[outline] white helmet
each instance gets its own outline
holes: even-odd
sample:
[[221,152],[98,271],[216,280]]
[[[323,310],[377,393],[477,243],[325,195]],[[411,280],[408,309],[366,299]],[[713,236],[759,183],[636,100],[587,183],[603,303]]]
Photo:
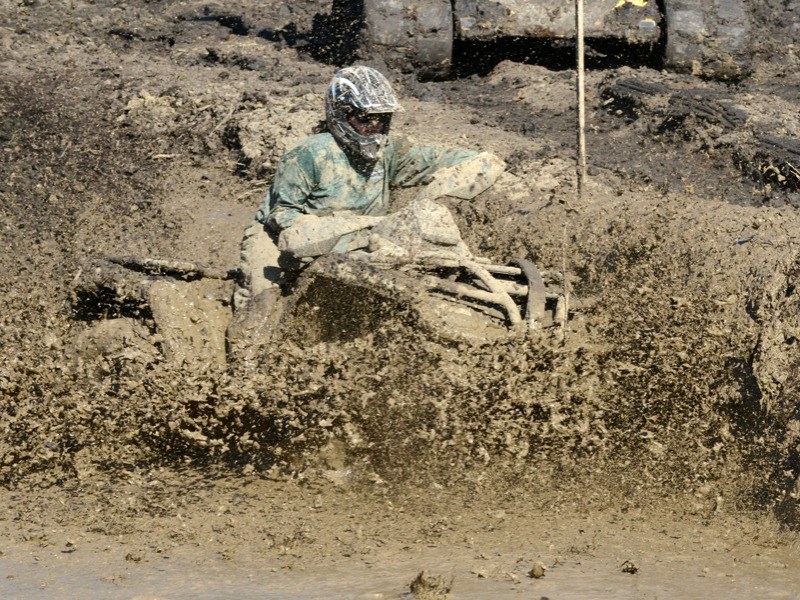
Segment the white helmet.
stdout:
[[[399,103],[389,82],[378,70],[365,66],[354,66],[344,68],[335,73],[327,89],[325,101],[327,128],[342,146],[366,159],[375,160],[379,155],[386,142],[391,114],[403,110]],[[385,124],[381,132],[363,136],[355,130],[348,120],[354,113],[364,115],[385,115]]]

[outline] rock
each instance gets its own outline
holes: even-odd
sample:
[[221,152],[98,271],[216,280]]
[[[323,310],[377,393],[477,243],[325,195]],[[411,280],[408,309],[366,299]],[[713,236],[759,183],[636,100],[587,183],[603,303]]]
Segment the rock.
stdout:
[[545,576],[546,569],[545,565],[541,562],[537,561],[530,570],[528,574],[531,578],[537,579],[541,578]]

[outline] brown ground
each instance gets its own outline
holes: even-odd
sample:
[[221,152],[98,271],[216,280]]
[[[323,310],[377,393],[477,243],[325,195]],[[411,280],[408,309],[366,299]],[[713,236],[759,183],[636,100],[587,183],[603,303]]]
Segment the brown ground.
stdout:
[[[146,307],[83,303],[72,292],[96,255],[134,255],[196,260],[224,270],[236,266],[239,239],[268,185],[277,158],[319,121],[323,89],[343,53],[325,45],[327,3],[312,2],[215,5],[189,2],[47,3],[0,3],[1,238],[0,493],[6,510],[0,523],[0,592],[5,597],[58,596],[265,597],[394,597],[423,569],[454,579],[453,596],[644,597],[734,597],[745,589],[764,597],[792,597],[799,588],[795,541],[798,458],[797,296],[800,187],[790,146],[771,146],[768,139],[794,140],[800,135],[793,2],[760,2],[753,12],[760,31],[754,74],[735,85],[708,82],[643,67],[596,69],[588,74],[589,185],[582,201],[574,194],[574,92],[570,72],[506,61],[478,74],[438,83],[390,72],[406,107],[395,127],[417,141],[491,150],[509,163],[509,175],[472,203],[450,202],[472,249],[498,260],[527,255],[547,270],[568,268],[574,309],[564,344],[547,336],[483,346],[444,344],[392,318],[369,336],[338,344],[305,345],[290,333],[253,369],[214,368],[173,360]],[[202,325],[221,332],[228,312],[229,284],[197,282],[178,285],[196,301]],[[642,95],[625,93],[630,78],[650,85]],[[537,560],[549,568],[542,580],[527,577]]]

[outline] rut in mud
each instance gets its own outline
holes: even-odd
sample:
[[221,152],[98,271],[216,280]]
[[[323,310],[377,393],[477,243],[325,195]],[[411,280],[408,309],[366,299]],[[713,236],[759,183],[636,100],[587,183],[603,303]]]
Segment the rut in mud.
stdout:
[[[780,44],[797,33],[755,9],[760,27],[777,32],[757,49],[755,74],[734,85],[639,68],[621,67],[589,73],[589,149],[591,184],[582,203],[573,196],[573,75],[538,65],[501,61],[485,74],[430,82],[389,71],[407,109],[394,126],[417,141],[492,150],[510,165],[504,180],[471,203],[447,199],[472,250],[502,261],[522,255],[555,272],[565,265],[572,291],[572,314],[564,343],[551,334],[476,347],[440,341],[413,327],[401,308],[385,306],[366,335],[340,343],[306,343],[303,327],[313,327],[314,309],[247,369],[171,359],[148,304],[75,296],[74,287],[96,255],[141,255],[201,261],[224,271],[237,263],[238,244],[282,153],[310,132],[321,116],[323,91],[336,62],[352,58],[309,42],[331,12],[313,2],[249,7],[216,16],[201,3],[134,3],[102,10],[78,2],[57,15],[36,2],[21,4],[3,18],[0,41],[4,79],[0,86],[0,194],[2,201],[0,416],[0,482],[10,490],[57,485],[98,489],[166,469],[188,477],[223,473],[415,488],[495,486],[495,491],[580,489],[583,500],[626,504],[673,498],[688,512],[707,516],[719,506],[777,510],[784,523],[797,525],[795,480],[798,474],[798,243],[797,56]],[[230,311],[227,283],[176,282],[176,288],[211,307],[197,326],[222,331]],[[143,506],[145,514],[170,513],[169,502]]]

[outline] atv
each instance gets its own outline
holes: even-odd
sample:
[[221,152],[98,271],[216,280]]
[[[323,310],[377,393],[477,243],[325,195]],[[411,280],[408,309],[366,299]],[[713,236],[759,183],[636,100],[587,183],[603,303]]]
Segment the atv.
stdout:
[[[402,71],[416,71],[430,77],[446,77],[450,73],[456,46],[477,42],[504,41],[511,47],[527,39],[560,41],[575,39],[575,0],[359,0],[358,5],[348,9],[360,12],[362,45],[367,55],[380,56],[392,67]],[[585,37],[590,48],[606,41],[619,41],[631,46],[631,53],[641,54],[642,49],[658,53],[667,68],[720,79],[737,79],[749,71],[749,44],[750,20],[744,0],[585,0]]]
[[[496,264],[469,251],[449,210],[439,203],[419,198],[406,207],[384,218],[340,216],[326,219],[323,227],[298,225],[286,231],[281,240],[282,249],[301,259],[312,259],[290,288],[291,307],[313,304],[319,321],[333,334],[357,335],[360,328],[341,329],[335,324],[344,320],[352,323],[355,312],[370,313],[358,299],[371,296],[404,306],[413,314],[417,325],[444,339],[484,342],[507,336],[514,332],[538,330],[563,323],[566,312],[565,300],[560,290],[546,285],[543,275],[532,262],[519,258],[511,264]],[[320,249],[338,242],[340,235],[327,235],[332,228],[347,232],[356,248],[345,254],[323,254]],[[355,303],[341,302],[344,297],[353,297]]]
[[[323,218],[324,227],[293,226],[281,238],[281,248],[306,263],[272,303],[254,301],[233,316],[226,345],[221,332],[231,317],[220,286],[237,277],[236,270],[218,271],[193,263],[124,257],[94,258],[74,285],[75,313],[88,322],[125,318],[136,322],[123,328],[129,339],[139,330],[139,336],[153,341],[168,358],[184,362],[220,363],[247,359],[278,335],[291,336],[301,330],[297,338],[302,345],[351,339],[370,333],[390,316],[403,313],[407,321],[440,340],[484,343],[533,331],[562,328],[568,311],[563,291],[551,283],[560,281],[561,274],[541,272],[531,261],[519,259],[510,264],[498,264],[470,253],[448,208],[423,198],[384,218],[343,215]],[[350,236],[354,251],[337,254],[325,253],[344,235]]]

